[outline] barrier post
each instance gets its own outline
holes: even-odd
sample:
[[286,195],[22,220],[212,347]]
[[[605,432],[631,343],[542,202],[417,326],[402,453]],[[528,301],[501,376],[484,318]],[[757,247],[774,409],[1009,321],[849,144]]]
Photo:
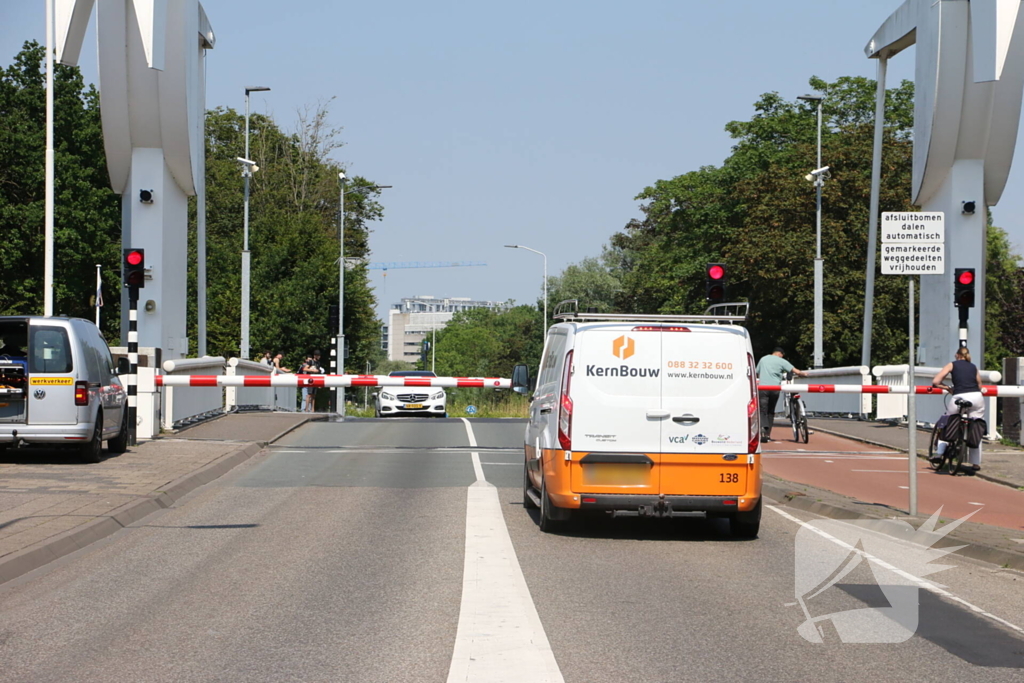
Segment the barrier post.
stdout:
[[[915,518],[918,514],[917,503],[917,447],[916,443],[917,431],[916,406],[916,392],[912,389],[908,395],[908,446],[909,480],[909,515]],[[911,373],[916,366],[915,361],[915,297],[914,276],[908,276],[909,286],[909,368]]]

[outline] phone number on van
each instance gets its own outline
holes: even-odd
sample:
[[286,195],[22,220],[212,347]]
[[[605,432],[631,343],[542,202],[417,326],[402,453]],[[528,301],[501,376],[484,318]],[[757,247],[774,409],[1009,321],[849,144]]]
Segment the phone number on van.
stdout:
[[686,361],[678,361],[668,360],[667,367],[671,369],[691,369],[714,370],[733,370],[733,363],[727,362]]

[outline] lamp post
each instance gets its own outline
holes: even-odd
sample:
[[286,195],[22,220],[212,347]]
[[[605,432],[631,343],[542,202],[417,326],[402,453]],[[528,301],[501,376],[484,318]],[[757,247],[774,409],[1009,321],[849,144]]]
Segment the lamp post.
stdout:
[[[339,235],[339,291],[338,314],[338,325],[335,348],[335,357],[337,365],[334,369],[336,373],[343,374],[344,362],[344,290],[345,268],[344,225],[346,212],[345,203],[347,177],[344,172],[339,172],[340,188]],[[335,405],[335,409],[343,418],[345,414],[344,395],[344,389],[342,389],[342,400],[338,402],[338,388],[333,388],[332,401]],[[380,189],[390,189],[390,185],[375,185],[355,187],[352,191],[364,193]],[[342,369],[341,373],[336,372]]]
[[243,219],[244,237],[242,256],[241,331],[240,354],[243,359],[249,359],[250,355],[249,341],[250,331],[250,263],[249,240],[249,210],[250,178],[252,174],[258,170],[258,166],[250,160],[249,133],[250,92],[270,91],[270,87],[262,86],[245,87],[245,157],[237,159],[243,166],[242,175],[244,179],[244,215]]
[[543,308],[543,314],[542,335],[546,334],[546,327],[548,323],[547,311],[548,297],[547,257],[543,252],[521,245],[505,245],[506,248],[523,249],[543,256],[543,295],[544,299]]
[[814,339],[813,366],[820,369],[823,365],[823,346],[822,337],[823,315],[823,262],[821,249],[822,215],[822,189],[829,169],[822,167],[822,106],[823,96],[805,95],[796,98],[803,101],[817,103],[817,145],[816,170],[807,176],[815,183],[816,193],[816,254],[814,264]]

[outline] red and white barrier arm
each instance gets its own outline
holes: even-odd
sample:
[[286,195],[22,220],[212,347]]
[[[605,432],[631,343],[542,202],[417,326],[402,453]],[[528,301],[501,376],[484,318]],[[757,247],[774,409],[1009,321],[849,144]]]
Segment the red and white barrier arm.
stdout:
[[[927,385],[920,386],[896,385],[821,385],[809,384],[787,384],[785,385],[759,385],[759,391],[780,391],[788,393],[824,393],[867,394],[910,394],[912,389],[915,394],[928,394],[939,395],[946,392],[942,389]],[[984,385],[982,389],[982,394],[987,397],[995,396],[1000,397],[1024,397],[1024,386]]]
[[277,375],[157,375],[154,380],[157,387],[189,386],[194,387],[434,387],[443,388],[466,387],[505,389],[511,388],[511,380],[506,378],[428,377],[399,377],[364,375],[319,375],[279,374]]

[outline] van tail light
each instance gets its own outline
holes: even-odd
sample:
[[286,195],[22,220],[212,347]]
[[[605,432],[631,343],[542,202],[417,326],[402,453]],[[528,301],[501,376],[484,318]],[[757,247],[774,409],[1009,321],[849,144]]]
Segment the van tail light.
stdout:
[[79,381],[75,383],[75,392],[74,397],[76,406],[87,406],[89,401],[88,384],[86,381]]
[[571,435],[573,403],[570,394],[572,367],[573,351],[568,351],[563,370],[561,397],[558,424],[558,439],[562,450],[571,450]]
[[756,378],[756,368],[752,354],[748,354],[748,375],[751,397],[747,407],[748,419],[748,453],[756,453],[760,445],[760,427],[759,404],[759,395]]

